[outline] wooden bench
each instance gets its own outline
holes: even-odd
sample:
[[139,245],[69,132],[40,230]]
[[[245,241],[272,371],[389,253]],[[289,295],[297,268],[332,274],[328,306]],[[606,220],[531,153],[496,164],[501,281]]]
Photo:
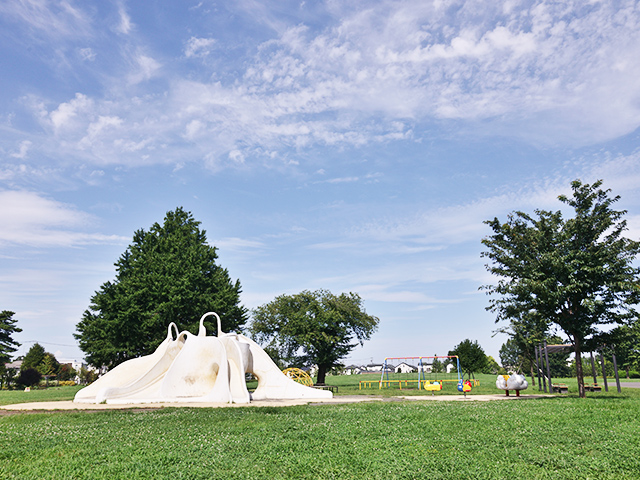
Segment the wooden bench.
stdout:
[[338,391],[338,386],[330,385],[313,385],[312,389],[313,388],[325,390],[329,390],[333,393],[337,393]]
[[588,384],[586,385],[585,386],[585,390],[587,390],[591,392],[601,392],[602,388],[600,385],[596,384]]
[[567,385],[563,383],[558,383],[560,384],[554,384],[552,385],[552,389],[553,393],[568,393],[568,387]]

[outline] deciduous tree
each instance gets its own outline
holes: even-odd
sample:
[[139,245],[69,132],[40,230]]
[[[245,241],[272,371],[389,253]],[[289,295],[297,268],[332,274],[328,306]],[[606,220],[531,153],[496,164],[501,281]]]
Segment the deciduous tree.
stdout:
[[38,369],[44,359],[46,351],[39,343],[34,343],[25,356],[22,363],[21,370],[25,370],[31,368]]
[[293,295],[281,295],[271,302],[255,309],[250,329],[252,336],[260,343],[266,346],[265,350],[273,352],[288,366],[300,366],[317,364],[318,368],[317,383],[324,384],[326,373],[336,366],[341,366],[340,362],[358,343],[363,344],[376,330],[380,319],[365,312],[360,296],[354,293],[344,294],[337,296],[326,290],[319,290],[314,292],[306,291]]
[[[227,270],[216,264],[217,257],[216,248],[207,243],[206,234],[188,211],[178,208],[167,213],[162,225],[156,223],[147,231],[140,229],[134,233],[133,241],[116,263],[116,280],[104,283],[91,299],[91,304],[76,327],[76,337],[89,363],[95,366],[112,367],[128,359],[152,353],[165,337],[168,325],[174,321],[179,329],[197,333],[199,319],[205,312],[214,311],[221,317],[224,331],[233,331],[246,323],[247,311],[240,304],[240,281],[232,281]],[[216,324],[204,322],[209,329],[216,329]]]
[[487,269],[499,278],[497,284],[483,287],[492,297],[488,310],[497,313],[497,322],[503,320],[512,321],[530,313],[545,321],[556,325],[567,335],[574,346],[580,397],[585,396],[581,355],[586,341],[599,332],[599,325],[628,322],[638,317],[634,307],[640,300],[638,277],[640,271],[633,263],[640,250],[640,243],[624,237],[626,222],[623,218],[626,211],[616,211],[612,207],[619,197],[609,197],[610,190],[601,190],[602,181],[589,185],[576,180],[571,185],[573,192],[571,197],[561,195],[558,200],[574,209],[574,216],[565,220],[561,211],[555,212],[536,210],[534,216],[521,212],[511,213],[504,224],[496,218],[486,222],[494,232],[481,242],[489,249],[481,254],[490,260]]
[[458,356],[460,363],[460,367],[462,371],[467,373],[467,377],[470,378],[474,372],[483,372],[487,366],[487,357],[484,351],[477,341],[472,341],[469,339],[465,339],[452,350],[448,352],[448,355],[453,356]]
[[48,376],[57,375],[60,369],[60,365],[57,359],[52,353],[46,352],[41,362],[37,367],[37,370],[44,376]]

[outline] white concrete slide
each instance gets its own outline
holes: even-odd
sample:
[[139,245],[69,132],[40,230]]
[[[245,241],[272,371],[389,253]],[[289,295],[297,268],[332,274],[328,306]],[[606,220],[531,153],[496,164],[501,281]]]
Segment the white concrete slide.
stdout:
[[[222,333],[220,317],[212,311],[201,317],[199,331],[197,336],[185,331],[178,334],[176,325],[172,323],[168,329],[167,337],[153,354],[124,362],[75,395],[74,402],[119,404],[138,403],[181,402],[233,403],[246,404],[252,400],[285,399],[319,399],[332,398],[332,392],[304,386],[285,376],[259,345],[244,335],[233,333]],[[217,337],[205,335],[204,318],[213,314],[217,319],[218,333]],[[252,395],[247,389],[245,376],[249,372],[258,378],[258,387]],[[177,334],[174,340],[172,329]]]

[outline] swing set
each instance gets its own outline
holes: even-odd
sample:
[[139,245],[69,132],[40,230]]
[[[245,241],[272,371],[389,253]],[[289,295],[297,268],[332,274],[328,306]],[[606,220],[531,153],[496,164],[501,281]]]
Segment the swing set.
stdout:
[[441,390],[446,383],[455,383],[459,391],[466,393],[471,390],[470,384],[463,381],[461,373],[460,362],[458,356],[436,356],[400,357],[387,357],[384,361],[379,381],[367,380],[360,381],[359,388],[373,388],[376,383],[379,389],[385,388],[412,389],[424,390],[433,392]]

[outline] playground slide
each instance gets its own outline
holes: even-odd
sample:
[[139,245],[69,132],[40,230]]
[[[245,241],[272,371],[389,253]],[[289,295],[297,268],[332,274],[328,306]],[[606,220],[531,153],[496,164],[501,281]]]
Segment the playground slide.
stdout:
[[[313,399],[333,398],[331,392],[304,386],[285,376],[259,345],[249,338],[240,334],[221,332],[218,318],[218,336],[207,336],[203,323],[205,316],[201,318],[201,326],[197,336],[185,331],[178,334],[174,323],[169,326],[167,337],[153,354],[124,362],[87,387],[77,393],[74,401],[80,403],[104,403],[112,404],[178,402],[247,403],[252,400],[308,398]],[[258,387],[252,395],[246,390],[245,373],[253,373],[258,379]],[[176,330],[176,340],[173,339],[172,329]]]
[[[164,375],[177,355],[184,345],[184,337],[178,334],[176,325],[172,322],[168,328],[167,337],[159,346],[153,354],[129,360],[119,365],[88,386],[77,392],[74,398],[75,403],[101,403],[106,400],[108,396],[119,396],[119,394],[133,393],[157,383]],[[176,331],[176,337],[174,341],[171,329]]]
[[305,398],[318,399],[333,398],[332,392],[313,388],[298,383],[284,375],[268,355],[259,345],[249,338],[239,334],[238,337],[240,343],[244,343],[249,345],[251,363],[248,371],[254,374],[258,379],[258,386],[251,396],[252,400],[281,399],[290,399]]

